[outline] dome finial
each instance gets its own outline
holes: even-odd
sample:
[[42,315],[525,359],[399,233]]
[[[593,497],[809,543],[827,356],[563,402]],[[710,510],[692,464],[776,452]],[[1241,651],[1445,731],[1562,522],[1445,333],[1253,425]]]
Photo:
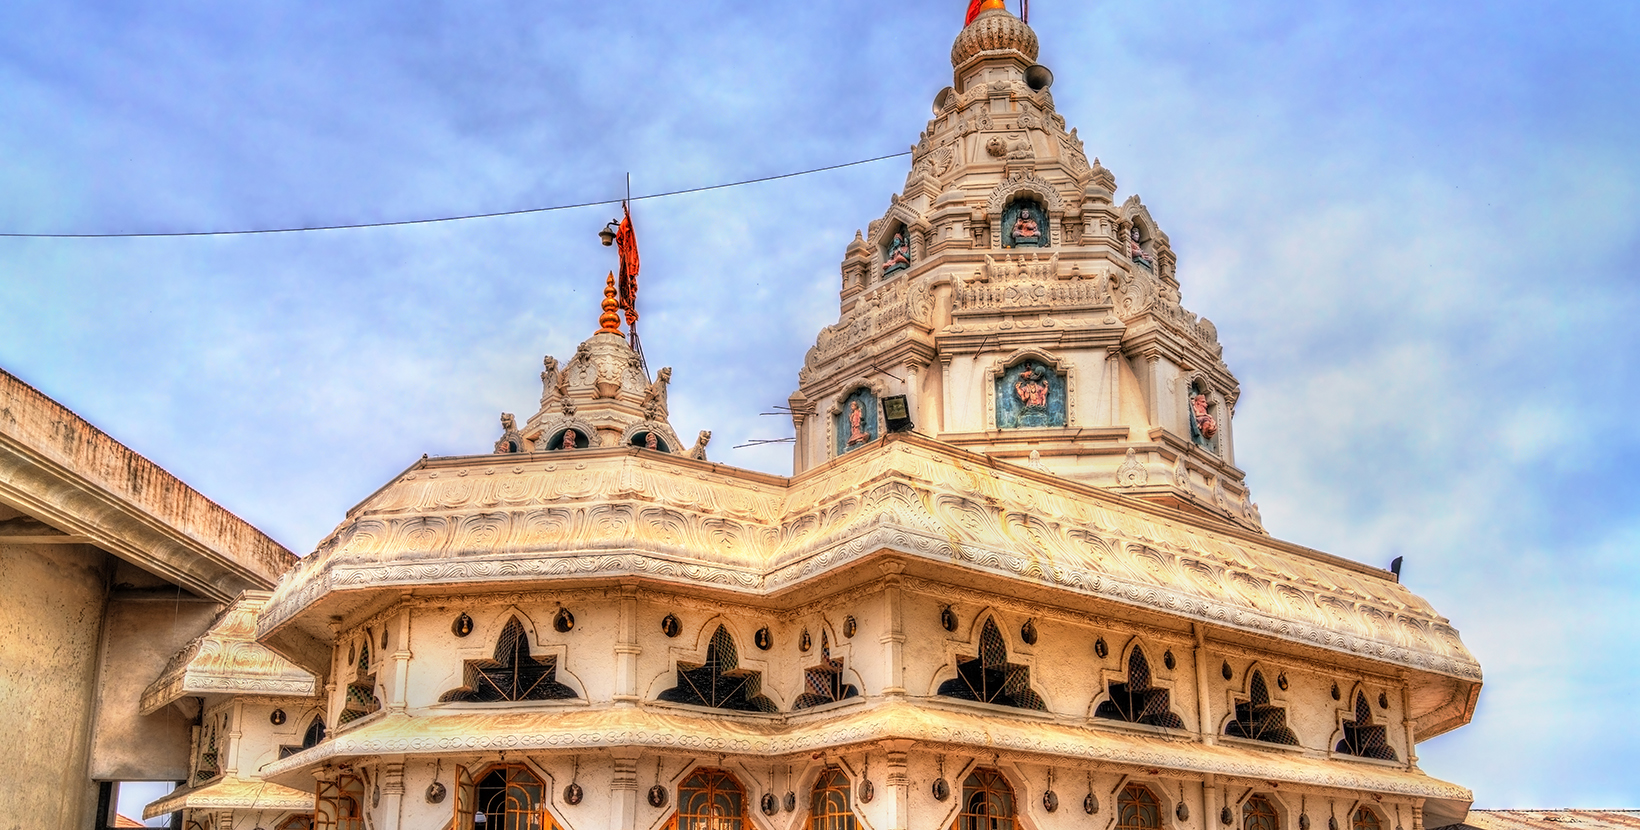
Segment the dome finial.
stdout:
[[606,333],[620,335],[619,323],[621,319],[617,313],[619,305],[616,295],[615,278],[612,271],[607,277],[602,304],[602,314],[600,318],[600,329],[597,333],[601,334]]

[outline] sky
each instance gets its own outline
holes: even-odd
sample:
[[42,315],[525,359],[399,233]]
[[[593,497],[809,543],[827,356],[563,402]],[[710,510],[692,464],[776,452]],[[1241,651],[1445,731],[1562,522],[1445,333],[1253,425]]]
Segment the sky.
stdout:
[[[1405,556],[1404,582],[1452,619],[1487,675],[1473,724],[1418,746],[1424,770],[1475,789],[1477,807],[1640,807],[1640,732],[1629,701],[1640,695],[1640,475],[1640,371],[1640,4],[1628,2],[1112,2],[1037,0],[1030,11],[1059,111],[1118,179],[1117,201],[1138,192],[1173,243],[1186,307],[1213,320],[1243,391],[1235,416],[1238,460],[1273,535],[1375,565]],[[580,203],[647,194],[780,174],[900,152],[915,141],[949,72],[964,1],[903,3],[177,2],[10,1],[0,5],[0,233],[162,232],[391,221]],[[607,206],[399,228],[253,236],[90,240],[0,239],[0,364],[301,554],[310,550],[353,505],[421,456],[488,452],[500,412],[534,413],[543,353],[566,359],[595,328],[604,275],[616,262],[594,235],[619,209]],[[675,366],[670,419],[681,435],[713,429],[712,460],[789,473],[789,446],[731,449],[749,439],[790,436],[790,419],[759,416],[785,401],[816,331],[837,319],[838,265],[854,231],[885,211],[909,166],[903,157],[809,176],[635,203],[643,270],[640,328],[651,367]]]

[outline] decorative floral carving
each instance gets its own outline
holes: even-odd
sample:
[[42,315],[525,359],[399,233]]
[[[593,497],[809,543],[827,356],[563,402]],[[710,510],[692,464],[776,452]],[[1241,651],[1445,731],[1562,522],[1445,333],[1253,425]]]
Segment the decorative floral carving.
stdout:
[[1116,480],[1119,485],[1125,487],[1134,487],[1146,485],[1148,478],[1148,473],[1146,467],[1138,461],[1135,451],[1131,446],[1127,451],[1124,460],[1116,472]]

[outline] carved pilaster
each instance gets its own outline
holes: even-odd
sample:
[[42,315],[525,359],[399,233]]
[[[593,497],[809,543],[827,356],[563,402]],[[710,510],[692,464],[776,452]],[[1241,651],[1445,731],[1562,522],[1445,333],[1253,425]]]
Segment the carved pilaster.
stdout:
[[1109,347],[1107,351],[1106,372],[1109,410],[1107,423],[1113,426],[1121,424],[1122,415],[1121,410],[1121,366],[1122,354],[1119,347]]
[[608,825],[613,830],[634,830],[637,826],[638,794],[638,758],[634,756],[614,758],[614,774],[611,784],[610,819]]
[[380,821],[377,830],[398,830],[401,820],[403,797],[405,793],[404,776],[405,764],[401,761],[394,761],[383,764],[379,769],[379,784],[382,796],[379,808]]
[[884,806],[890,818],[890,830],[906,830],[909,826],[909,798],[908,751],[916,742],[908,740],[892,740],[879,742],[887,752],[887,773],[883,797],[890,802]]
[[244,706],[243,702],[236,700],[231,707],[231,725],[227,734],[226,759],[223,768],[225,775],[232,777],[238,777],[238,760],[240,752],[240,743],[242,735],[242,721]]
[[408,671],[409,663],[413,655],[409,645],[410,641],[410,613],[407,607],[395,622],[396,632],[392,635],[398,647],[391,655],[392,663],[393,689],[389,703],[389,711],[404,712],[407,708],[408,680]]
[[887,575],[883,581],[883,602],[886,630],[879,641],[883,646],[885,676],[888,680],[882,694],[893,696],[905,696],[903,656],[906,639],[903,620],[901,578],[899,574],[904,569],[901,563],[891,562],[881,565]]
[[637,587],[634,583],[621,586],[621,600],[618,639],[614,649],[616,666],[615,690],[612,697],[618,706],[634,706],[639,700],[637,685],[637,659],[642,651],[637,638]]
[[1211,715],[1208,680],[1207,657],[1205,645],[1205,632],[1202,625],[1192,623],[1192,630],[1195,641],[1193,648],[1193,659],[1196,683],[1198,718],[1198,733],[1205,745],[1216,745],[1216,732]]

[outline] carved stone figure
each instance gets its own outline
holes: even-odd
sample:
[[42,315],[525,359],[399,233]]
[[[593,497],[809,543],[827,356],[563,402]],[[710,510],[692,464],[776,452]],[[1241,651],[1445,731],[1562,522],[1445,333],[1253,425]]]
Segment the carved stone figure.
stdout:
[[1014,391],[1023,408],[1030,409],[1046,409],[1048,401],[1049,386],[1033,366],[1025,369],[1015,384]]
[[707,461],[706,448],[711,438],[712,434],[710,430],[702,430],[699,434],[696,443],[685,455],[689,458],[703,461]]
[[1025,242],[1035,242],[1040,240],[1040,232],[1034,212],[1027,208],[1022,210],[1017,218],[1011,231],[1016,245]]
[[851,446],[869,441],[871,436],[864,427],[864,411],[859,400],[852,400],[850,404],[848,419],[850,429],[847,444]]
[[649,432],[645,434],[644,441],[645,448],[652,450],[658,449],[658,440],[656,434],[653,432]]
[[579,439],[578,431],[572,428],[566,430],[563,434],[558,449],[565,450],[576,449]]
[[524,451],[525,442],[516,425],[514,414],[503,412],[500,418],[503,433],[500,439],[494,444],[494,454],[520,453]]
[[1023,136],[995,136],[986,143],[986,150],[991,156],[1011,160],[1035,159],[1035,152],[1028,138]]
[[664,420],[668,415],[667,400],[668,388],[672,373],[671,367],[663,367],[657,374],[656,380],[647,387],[642,403],[642,409],[647,420]]
[[1209,411],[1209,402],[1207,396],[1198,392],[1192,396],[1190,402],[1196,429],[1204,438],[1210,439],[1217,435],[1218,429],[1216,419]]
[[1129,239],[1129,252],[1133,261],[1141,263],[1154,271],[1155,263],[1154,258],[1143,250],[1140,243],[1140,232],[1137,226],[1130,228]]
[[910,247],[903,232],[898,232],[894,235],[883,264],[883,271],[885,275],[909,268],[910,263]]
[[1041,247],[1049,245],[1044,211],[1035,200],[1024,198],[1012,202],[1002,213],[1001,235],[1003,248],[1023,247]]
[[543,370],[540,374],[542,389],[540,404],[542,408],[547,407],[554,397],[562,394],[560,386],[561,379],[558,361],[550,354],[543,357]]

